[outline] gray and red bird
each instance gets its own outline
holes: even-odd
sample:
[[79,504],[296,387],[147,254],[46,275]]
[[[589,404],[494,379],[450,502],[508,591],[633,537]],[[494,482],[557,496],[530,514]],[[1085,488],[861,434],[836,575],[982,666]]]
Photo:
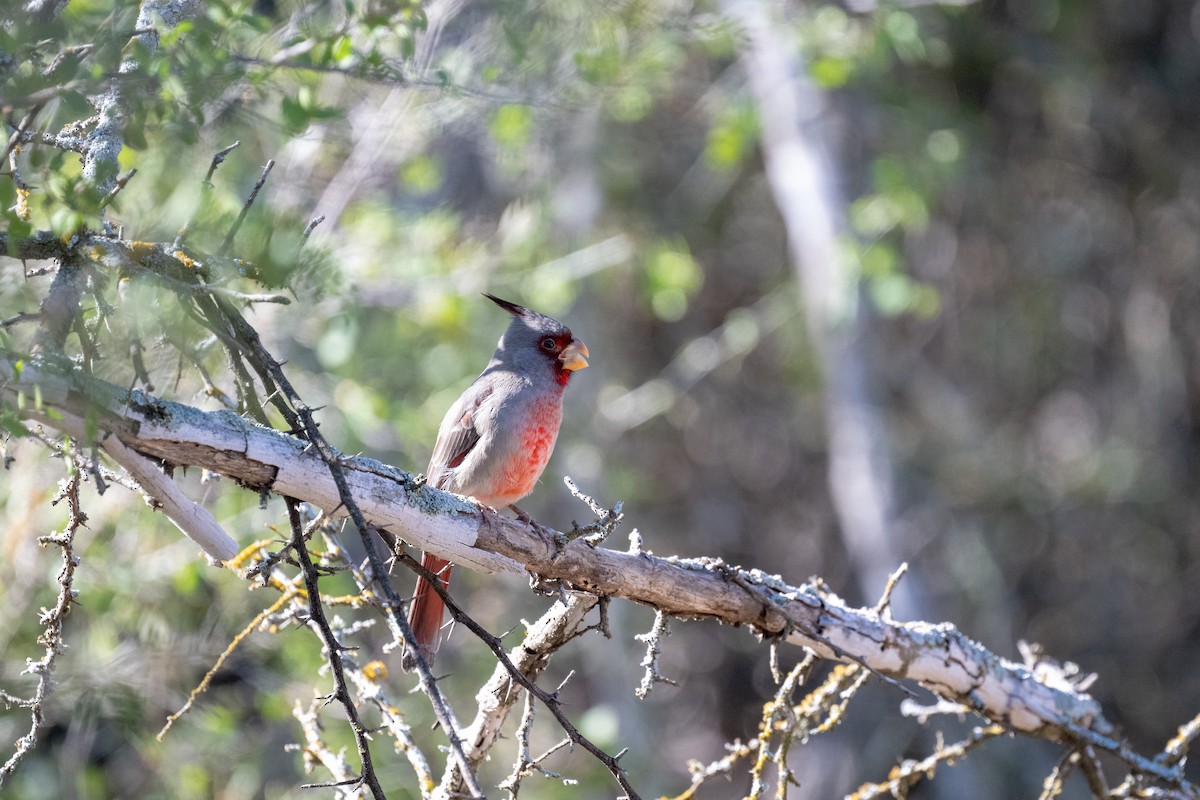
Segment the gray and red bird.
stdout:
[[[488,294],[484,295],[513,316],[486,368],[449,409],[442,421],[426,474],[429,485],[472,498],[484,506],[499,509],[513,505],[532,492],[553,451],[561,423],[564,391],[574,371],[587,367],[588,348],[560,321]],[[427,582],[419,579],[408,617],[422,655],[430,662],[440,643],[444,603]],[[451,563],[426,552],[421,563],[449,586]]]

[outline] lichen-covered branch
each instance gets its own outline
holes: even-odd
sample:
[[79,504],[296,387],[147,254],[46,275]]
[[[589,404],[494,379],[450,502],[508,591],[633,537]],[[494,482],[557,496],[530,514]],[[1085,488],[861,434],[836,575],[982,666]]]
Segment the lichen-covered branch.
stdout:
[[[125,107],[123,77],[138,69],[138,62],[129,54],[120,64],[117,78],[107,90],[88,99],[97,112],[95,127],[82,137],[83,176],[98,187],[101,196],[110,194],[117,187],[118,157],[124,144],[123,128],[127,111]],[[156,52],[159,42],[158,24],[160,20],[169,30],[191,14],[198,4],[198,0],[143,0],[139,8],[134,39],[147,53]]]
[[53,686],[53,674],[57,659],[66,647],[63,634],[65,619],[75,601],[74,576],[79,560],[74,551],[74,538],[80,527],[85,525],[87,518],[80,505],[79,489],[84,473],[73,463],[69,476],[60,483],[59,491],[52,502],[56,504],[64,499],[68,502],[69,520],[62,532],[39,537],[38,542],[44,546],[54,544],[61,550],[62,566],[57,576],[59,588],[54,605],[41,611],[43,631],[38,640],[44,649],[40,660],[27,659],[25,673],[38,676],[31,698],[25,699],[0,691],[0,702],[6,706],[16,705],[29,709],[30,727],[27,733],[17,739],[14,752],[0,767],[0,787],[36,743],[45,720],[45,705]]

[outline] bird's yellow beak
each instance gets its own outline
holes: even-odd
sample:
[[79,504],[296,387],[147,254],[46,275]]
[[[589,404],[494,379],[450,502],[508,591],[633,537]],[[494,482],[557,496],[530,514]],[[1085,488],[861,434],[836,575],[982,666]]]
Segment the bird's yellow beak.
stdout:
[[564,369],[571,371],[581,370],[589,366],[587,358],[590,355],[588,349],[584,343],[578,339],[574,339],[562,352],[559,359]]

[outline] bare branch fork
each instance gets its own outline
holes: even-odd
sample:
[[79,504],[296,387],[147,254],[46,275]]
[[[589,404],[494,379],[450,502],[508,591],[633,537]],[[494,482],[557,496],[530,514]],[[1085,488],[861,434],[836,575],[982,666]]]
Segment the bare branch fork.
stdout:
[[[505,669],[512,680],[548,708],[567,735],[570,742],[580,745],[604,764],[624,791],[627,800],[641,800],[639,796],[630,783],[627,775],[618,762],[624,754],[624,750],[614,756],[607,754],[580,732],[563,712],[556,692],[550,693],[538,686],[535,681],[516,666],[506,653],[501,640],[488,632],[477,623],[458,606],[435,575],[410,556],[398,548],[397,558],[416,573],[427,580],[442,599],[455,621],[465,626],[490,648],[499,665]],[[523,757],[520,767],[531,766],[542,759],[528,759]],[[519,786],[521,769],[515,770],[513,782]],[[530,719],[533,711],[528,711]]]
[[252,423],[228,411],[207,412],[118,387],[52,365],[28,363],[16,371],[17,354],[0,352],[0,394],[7,402],[39,386],[43,409],[27,409],[25,416],[69,433],[85,433],[84,417],[90,413],[104,439],[115,438],[128,448],[170,465],[196,465],[233,478],[252,490],[277,492],[328,510],[341,507],[343,491],[357,501],[363,524],[376,525],[413,544],[476,570],[524,576],[529,573],[599,595],[629,598],[676,616],[712,618],[726,623],[752,626],[761,633],[810,648],[824,658],[860,663],[886,676],[920,683],[941,698],[964,706],[1009,729],[1052,740],[1086,744],[1116,754],[1144,773],[1168,781],[1184,781],[1177,765],[1139,757],[1114,738],[1097,702],[1067,680],[1041,674],[992,654],[948,624],[898,623],[871,611],[850,608],[830,594],[788,584],[759,570],[736,570],[737,582],[729,578],[730,569],[714,562],[619,552],[575,541],[559,544],[517,520],[492,520],[485,525],[476,507],[459,498],[418,484],[408,473],[373,460],[326,454],[341,466],[343,487],[331,475],[328,462],[303,441]]

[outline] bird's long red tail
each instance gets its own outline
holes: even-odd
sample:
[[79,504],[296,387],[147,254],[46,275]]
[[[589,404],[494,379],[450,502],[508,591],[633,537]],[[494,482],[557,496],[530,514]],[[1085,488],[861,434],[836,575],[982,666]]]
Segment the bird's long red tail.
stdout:
[[[440,644],[444,607],[442,599],[425,579],[421,578],[417,581],[414,597],[409,610],[408,621],[412,629],[421,654],[427,663],[431,664]],[[440,577],[443,587],[448,589],[452,563],[428,553],[423,553],[422,566]],[[410,659],[405,658],[405,668],[411,668]]]

